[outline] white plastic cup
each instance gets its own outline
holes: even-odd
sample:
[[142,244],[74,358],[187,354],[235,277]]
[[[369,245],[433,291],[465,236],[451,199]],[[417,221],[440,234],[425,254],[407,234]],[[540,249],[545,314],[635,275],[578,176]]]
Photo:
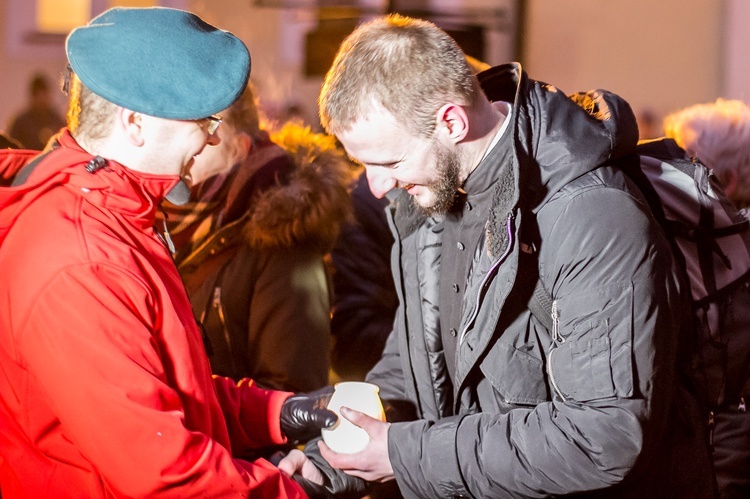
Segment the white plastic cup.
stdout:
[[338,453],[351,454],[363,451],[369,442],[369,436],[364,429],[358,427],[340,415],[340,410],[342,406],[356,410],[381,421],[385,421],[385,416],[382,404],[378,394],[380,388],[374,384],[363,382],[340,382],[335,385],[335,390],[327,406],[328,409],[336,413],[339,417],[338,422],[331,428],[321,430],[322,438],[331,450]]

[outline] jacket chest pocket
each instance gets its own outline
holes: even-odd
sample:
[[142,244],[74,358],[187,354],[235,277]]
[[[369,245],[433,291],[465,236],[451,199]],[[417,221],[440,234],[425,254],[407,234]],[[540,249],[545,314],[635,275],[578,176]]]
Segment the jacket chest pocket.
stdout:
[[616,283],[558,299],[556,303],[559,313],[556,340],[548,355],[548,370],[555,392],[564,400],[572,399],[579,402],[584,402],[602,399],[633,396],[632,331],[633,290],[631,283]]
[[496,396],[505,404],[534,406],[545,401],[549,400],[549,392],[545,379],[544,366],[542,360],[528,353],[517,349],[512,345],[501,340],[497,340],[479,366],[483,374],[492,385]]

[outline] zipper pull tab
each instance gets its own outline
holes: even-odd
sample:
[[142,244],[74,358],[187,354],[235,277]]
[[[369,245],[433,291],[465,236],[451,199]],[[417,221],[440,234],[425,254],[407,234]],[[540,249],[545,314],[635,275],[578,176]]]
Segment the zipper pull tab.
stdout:
[[559,313],[557,304],[557,300],[553,300],[552,307],[551,315],[553,322],[553,340],[558,343],[564,343],[566,339],[562,337],[559,332]]
[[746,412],[746,404],[744,398],[745,397],[740,397],[740,402],[738,406],[738,411],[742,412]]
[[221,288],[217,286],[214,290],[212,298],[212,306],[218,310],[221,304]]
[[174,255],[176,251],[174,244],[168,231],[166,220],[165,218],[163,222],[164,232],[164,239],[167,245],[170,252],[170,253]]

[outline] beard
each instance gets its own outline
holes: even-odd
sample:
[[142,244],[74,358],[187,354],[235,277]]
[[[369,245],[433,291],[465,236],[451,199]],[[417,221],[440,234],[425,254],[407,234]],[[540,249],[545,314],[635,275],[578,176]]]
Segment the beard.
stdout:
[[457,152],[444,147],[435,140],[436,154],[436,179],[425,186],[431,192],[431,197],[426,204],[420,203],[416,197],[412,198],[413,204],[424,214],[428,216],[443,214],[448,212],[455,200],[457,191],[460,186],[460,158]]

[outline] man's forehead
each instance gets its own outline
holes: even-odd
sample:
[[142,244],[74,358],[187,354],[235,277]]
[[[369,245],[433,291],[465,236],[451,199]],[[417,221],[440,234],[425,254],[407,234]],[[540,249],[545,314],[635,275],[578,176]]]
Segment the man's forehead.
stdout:
[[350,158],[365,165],[385,165],[390,164],[403,158],[413,146],[414,141],[418,139],[414,134],[398,123],[392,114],[385,110],[371,113],[355,121],[347,130],[336,135]]
[[379,136],[394,133],[403,134],[407,133],[407,127],[402,124],[392,113],[381,106],[377,106],[370,108],[351,123],[347,129],[337,135],[341,136],[344,135],[351,138],[364,138],[370,136]]

